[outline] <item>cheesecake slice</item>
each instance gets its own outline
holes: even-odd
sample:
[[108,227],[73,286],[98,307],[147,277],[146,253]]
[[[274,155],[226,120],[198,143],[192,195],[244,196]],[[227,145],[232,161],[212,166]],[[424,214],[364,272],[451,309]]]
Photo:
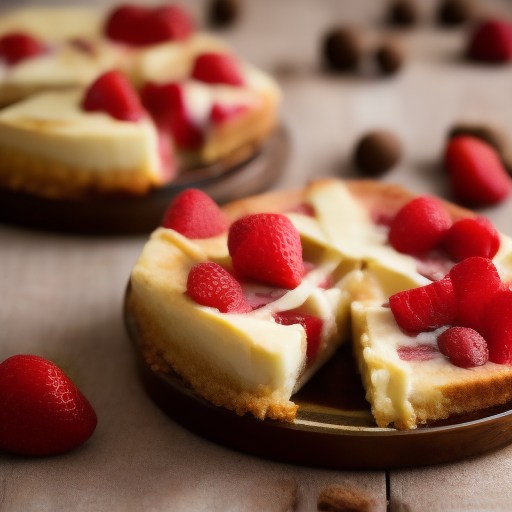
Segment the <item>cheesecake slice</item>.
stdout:
[[82,88],[74,90],[42,93],[17,103],[0,111],[0,185],[5,188],[53,198],[77,198],[99,193],[121,193],[144,194],[152,187],[160,185],[169,179],[168,168],[162,157],[158,131],[148,115],[136,122],[116,120],[105,112],[89,112],[84,110],[81,105],[85,92]]

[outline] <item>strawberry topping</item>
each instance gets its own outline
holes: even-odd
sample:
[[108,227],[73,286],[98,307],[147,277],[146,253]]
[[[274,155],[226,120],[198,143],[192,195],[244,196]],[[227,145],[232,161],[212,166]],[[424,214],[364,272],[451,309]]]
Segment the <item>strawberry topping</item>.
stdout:
[[19,32],[21,33],[10,33],[0,38],[0,55],[8,64],[13,65],[18,63],[28,58],[42,54],[46,52],[45,46],[37,39],[27,34]]
[[508,175],[495,149],[489,144],[475,137],[462,135],[451,139],[448,144],[445,156],[446,167],[449,172],[452,190],[457,200],[465,204],[476,205],[494,204],[503,200],[509,195],[512,188],[512,181]]
[[484,217],[479,217],[468,219],[462,219],[454,223],[448,231],[444,240],[444,246],[448,255],[452,261],[459,262],[469,257],[478,256],[485,258],[492,259],[499,249],[500,245],[499,233],[488,219]]
[[470,368],[483,365],[489,360],[489,353],[486,341],[478,332],[470,328],[464,327],[453,327],[440,334],[437,340],[439,349],[442,354],[449,358],[450,362],[456,366],[463,368]]
[[425,286],[400,292],[390,297],[389,304],[396,321],[400,328],[408,332],[417,333],[424,331],[429,331],[451,323],[455,319],[457,312],[457,304],[451,280],[448,277]]
[[236,86],[244,86],[244,80],[239,62],[234,56],[228,54],[218,53],[205,53],[198,56],[195,61],[192,73],[192,77],[197,80],[213,84],[226,84]]
[[135,90],[126,77],[120,72],[115,70],[103,74],[93,82],[86,92],[82,102],[82,108],[87,111],[102,111],[107,113],[116,119],[123,121],[130,121],[135,122],[139,120],[144,116],[144,112],[138,96]]
[[214,125],[218,125],[237,117],[247,111],[248,107],[245,105],[226,105],[215,103],[212,108],[210,115],[210,120]]
[[203,132],[192,120],[187,110],[186,106],[184,90],[181,85],[172,83],[170,84],[159,85],[152,83],[148,83],[141,89],[141,97],[144,107],[150,112],[158,126],[163,130],[171,133],[177,146],[183,149],[190,150],[196,149],[202,145],[204,137]]
[[457,324],[466,327],[470,327],[481,333],[486,332],[484,327],[487,322],[486,315],[483,315],[484,306],[487,304],[502,285],[500,277],[494,265],[491,260],[479,257],[472,257],[464,260],[453,267],[450,272],[449,276],[453,284],[453,289],[458,302]]
[[299,233],[288,218],[282,214],[262,213],[243,217],[232,224],[229,231],[228,240],[228,249],[232,259],[235,272],[241,275],[249,277],[271,284],[289,289],[295,288],[301,283],[304,272],[304,265],[302,257],[302,248]]
[[305,329],[307,342],[306,356],[309,362],[312,362],[316,357],[320,348],[321,336],[323,325],[323,320],[315,316],[291,310],[291,311],[278,312],[274,316],[276,322],[283,325],[289,325],[300,324]]
[[435,358],[439,351],[434,346],[427,344],[419,344],[414,346],[407,346],[403,345],[398,347],[397,352],[400,359],[404,361],[427,361]]
[[97,422],[97,417],[90,403],[72,382],[56,365],[41,357],[29,355],[15,355],[0,363],[0,449],[19,454],[37,456],[61,453],[74,449],[86,441],[94,432]]
[[512,364],[512,290],[506,288],[502,288],[495,293],[484,307],[484,316],[486,320],[485,337],[487,341],[489,350],[489,361],[499,364]]
[[497,19],[491,19],[480,24],[476,29],[472,36],[469,47],[468,52],[469,57],[478,61],[499,63],[508,61],[512,59],[512,25],[508,22]]
[[137,5],[125,4],[114,9],[107,20],[105,31],[108,38],[131,45],[140,46],[150,45],[167,41],[180,41],[188,39],[194,30],[194,23],[188,12],[180,6],[174,5],[165,5],[152,8]]
[[193,239],[205,239],[220,235],[228,230],[229,222],[227,218],[214,201],[202,191],[195,189],[187,189],[176,196],[167,209],[163,218],[162,225],[164,228],[173,229],[188,238]]
[[439,245],[452,223],[451,218],[442,203],[438,199],[428,196],[423,196],[412,200],[400,209],[393,219],[391,223],[389,235],[389,242],[397,251],[408,254],[419,254],[431,251]]
[[191,269],[187,281],[187,294],[198,304],[218,309],[221,313],[246,313],[253,310],[246,300],[243,293],[242,288],[236,279],[218,264],[211,262],[197,263]]

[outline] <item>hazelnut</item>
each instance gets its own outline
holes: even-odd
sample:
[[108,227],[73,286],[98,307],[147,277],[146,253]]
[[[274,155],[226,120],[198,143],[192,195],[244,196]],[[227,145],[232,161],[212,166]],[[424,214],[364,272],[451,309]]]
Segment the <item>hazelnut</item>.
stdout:
[[467,22],[473,15],[473,4],[468,0],[443,0],[441,3],[437,12],[437,19],[440,24],[447,26],[454,26]]
[[210,26],[215,27],[225,27],[233,24],[239,18],[241,7],[239,0],[211,0],[208,6],[207,17]]
[[326,63],[331,69],[339,71],[353,70],[357,68],[363,51],[362,37],[358,31],[352,28],[336,28],[326,35],[323,42],[323,53]]
[[369,133],[360,139],[356,146],[354,157],[355,164],[360,171],[369,176],[377,176],[392,168],[400,159],[402,154],[402,146],[398,137],[391,132],[386,130],[378,130]]
[[416,3],[411,0],[396,0],[389,5],[388,21],[391,25],[410,26],[416,24],[418,17],[418,12]]
[[402,46],[392,41],[387,41],[380,46],[375,53],[375,58],[379,69],[382,74],[388,75],[393,74],[401,68],[404,60],[404,54]]

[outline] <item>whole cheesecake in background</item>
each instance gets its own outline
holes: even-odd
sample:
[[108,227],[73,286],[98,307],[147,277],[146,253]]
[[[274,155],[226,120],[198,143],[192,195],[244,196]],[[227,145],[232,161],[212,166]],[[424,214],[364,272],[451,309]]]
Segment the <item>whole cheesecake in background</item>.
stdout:
[[[142,354],[155,371],[176,371],[200,395],[216,405],[256,417],[292,421],[298,411],[292,395],[331,357],[341,343],[350,341],[377,426],[411,430],[419,424],[500,404],[512,399],[512,358],[507,357],[506,342],[484,321],[477,325],[454,313],[462,300],[461,311],[481,311],[483,306],[471,291],[483,287],[490,271],[497,286],[488,292],[504,311],[509,305],[501,291],[512,278],[512,241],[470,211],[430,198],[418,198],[401,188],[370,181],[323,180],[298,190],[274,192],[234,202],[220,209],[199,193],[188,191],[171,205],[162,225],[152,235],[132,272],[126,311],[140,334]],[[442,334],[451,328],[480,329],[486,357],[462,363],[439,341]],[[469,257],[458,263],[444,246],[462,219],[479,232],[477,246],[467,243]],[[396,242],[409,227],[403,223],[402,208],[414,211],[418,229],[431,243],[420,252],[399,248]],[[444,221],[432,223],[432,210]],[[432,321],[427,312],[441,310]],[[435,306],[423,308],[425,297]],[[493,248],[481,250],[489,239]]]
[[[104,17],[92,10],[67,8],[29,9],[12,13],[0,18],[0,105],[11,105],[0,112],[0,184],[5,188],[53,198],[76,198],[105,193],[144,194],[171,181],[179,171],[212,164],[221,160],[235,164],[251,156],[276,128],[281,94],[277,85],[269,76],[240,59],[221,39],[196,31],[194,22],[186,10],[176,5],[148,6],[123,5],[114,9]],[[144,113],[141,120],[114,119],[105,112],[89,112],[81,107],[81,101],[98,79],[113,71],[122,73],[140,96]]]

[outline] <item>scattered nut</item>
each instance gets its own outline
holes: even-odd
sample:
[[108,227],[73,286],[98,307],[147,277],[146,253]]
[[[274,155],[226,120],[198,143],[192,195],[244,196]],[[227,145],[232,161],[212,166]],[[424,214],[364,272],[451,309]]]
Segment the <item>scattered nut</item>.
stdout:
[[378,175],[390,169],[400,160],[402,153],[402,146],[400,141],[396,135],[386,130],[377,130],[366,135],[357,143],[354,157],[355,165],[365,174],[372,176]]
[[324,512],[372,512],[375,508],[375,501],[358,490],[339,485],[334,484],[329,486],[320,493],[317,503],[318,510]]
[[212,0],[208,6],[207,17],[210,26],[215,27],[225,27],[233,24],[239,18],[241,7],[239,0]]
[[379,47],[375,53],[375,58],[379,69],[382,74],[389,75],[396,73],[402,66],[404,59],[404,53],[401,45],[393,41],[386,41]]
[[416,3],[411,0],[396,0],[389,5],[388,21],[391,25],[410,26],[416,24],[418,17],[418,11]]
[[336,28],[329,32],[325,37],[323,43],[323,53],[326,63],[332,70],[341,71],[353,70],[357,68],[363,52],[363,44],[361,34],[356,29],[350,28]]
[[437,19],[440,24],[447,26],[452,26],[459,25],[466,22],[473,17],[474,13],[473,5],[470,0],[444,0],[440,5],[437,14]]

